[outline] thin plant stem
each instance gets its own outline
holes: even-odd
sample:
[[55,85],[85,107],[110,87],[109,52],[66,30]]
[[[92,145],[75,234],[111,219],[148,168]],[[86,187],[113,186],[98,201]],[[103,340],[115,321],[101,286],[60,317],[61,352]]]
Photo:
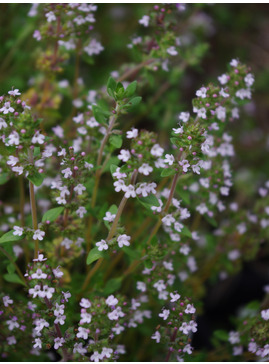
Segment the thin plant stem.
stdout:
[[[124,208],[128,199],[124,196],[121,201],[117,211],[117,213],[106,239],[106,241],[108,241],[112,239],[115,233],[117,228],[118,222],[122,214]],[[91,278],[99,268],[103,262],[104,258],[100,258],[96,263],[94,267],[89,271],[82,286],[81,293],[85,290],[89,283]],[[139,171],[135,170],[132,175],[131,180],[131,184],[135,184],[138,172]]]
[[[25,195],[24,180],[23,176],[19,176],[18,178],[19,186],[19,190],[20,216],[20,221],[21,227],[24,227],[25,225],[25,214],[24,210],[25,202]],[[28,264],[30,260],[28,247],[27,242],[24,244],[23,245],[24,254],[25,256],[26,264]]]
[[120,82],[121,82],[133,76],[145,66],[146,66],[154,62],[156,60],[152,59],[148,59],[135,66],[135,67],[128,70],[121,76],[119,77],[117,81]]
[[26,282],[25,278],[17,264],[15,263],[12,257],[6,250],[1,247],[0,246],[0,250],[5,256],[6,254],[6,256],[14,266],[19,276],[26,286],[27,286],[27,280]]
[[[37,214],[35,197],[34,188],[33,182],[29,181],[30,200],[30,201],[32,217],[32,221],[33,229],[36,230],[38,229]],[[36,259],[38,258],[38,254],[39,248],[38,239],[34,241],[36,242],[35,243],[34,258]]]
[[[111,117],[107,131],[101,143],[97,158],[97,168],[95,176],[95,182],[93,190],[92,198],[91,203],[91,208],[94,208],[96,203],[97,195],[101,176],[102,172],[101,166],[103,154],[104,149],[110,135],[110,134],[114,127],[117,118],[117,114],[116,114]],[[89,253],[91,246],[91,234],[93,221],[93,217],[91,214],[89,217],[88,223],[88,227],[86,235],[86,252]],[[116,107],[116,113],[117,111],[117,105]]]
[[[174,176],[168,198],[164,208],[162,212],[165,213],[167,212],[169,208],[173,198],[177,182],[179,176],[179,172],[174,175]],[[161,216],[160,216],[151,233],[146,243],[146,247],[147,245],[148,247],[151,241],[158,231],[160,227],[162,224],[162,220]],[[141,260],[136,260],[130,265],[124,273],[123,273],[125,277],[132,273],[141,262]],[[145,253],[146,251],[144,248],[142,253]]]

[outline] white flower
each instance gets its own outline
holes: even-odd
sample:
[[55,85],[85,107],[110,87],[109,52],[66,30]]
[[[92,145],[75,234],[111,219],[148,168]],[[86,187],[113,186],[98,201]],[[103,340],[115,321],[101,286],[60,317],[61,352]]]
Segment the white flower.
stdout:
[[3,118],[0,118],[0,131],[2,128],[6,128],[8,125]]
[[61,337],[56,337],[54,340],[54,349],[56,349],[56,350],[60,347],[64,345],[62,344],[66,341],[65,340],[63,337],[59,338]]
[[40,338],[35,338],[33,346],[35,348],[40,348],[41,350],[42,346],[42,342]]
[[106,300],[106,304],[109,306],[116,306],[118,302],[118,299],[116,298],[112,295],[110,295]]
[[33,280],[34,279],[45,279],[47,278],[47,274],[45,273],[43,273],[43,272],[39,267],[34,274],[33,272],[31,276]]
[[110,358],[113,353],[113,349],[104,347],[103,346],[102,351],[100,355],[102,356],[102,360],[104,357],[109,358]]
[[177,293],[173,294],[175,293],[170,293],[171,300],[169,301],[171,302],[175,302],[179,300],[181,296]]
[[13,96],[17,96],[22,94],[19,92],[19,89],[15,89],[15,90],[8,91],[8,95],[9,94]]
[[237,67],[239,63],[238,60],[234,59],[232,59],[232,62],[231,60],[230,64],[232,67]]
[[8,308],[9,304],[13,304],[13,300],[9,298],[11,297],[7,296],[4,296],[3,299],[3,303],[6,308],[7,306]]
[[108,248],[108,246],[105,240],[102,239],[102,240],[96,243],[96,247],[97,246],[99,251],[107,250]]
[[156,157],[160,157],[163,155],[164,149],[162,147],[161,148],[159,144],[155,144],[151,149],[150,153],[154,156]]
[[170,310],[166,309],[163,309],[162,313],[159,314],[159,317],[163,318],[163,320],[166,320],[168,318],[170,314]]
[[88,334],[90,330],[83,327],[78,327],[78,333],[75,335],[79,338],[83,338],[85,340],[89,339],[88,338]]
[[156,340],[156,343],[159,343],[161,338],[161,336],[159,332],[160,331],[156,331],[151,337],[152,339]]
[[72,172],[70,168],[67,168],[63,170],[60,172],[64,174],[64,178],[68,178],[72,176]]
[[80,306],[84,308],[89,308],[91,307],[91,303],[88,299],[84,298],[82,298],[80,302]]
[[45,14],[45,15],[47,19],[48,22],[51,22],[56,21],[56,17],[54,13],[51,11]]
[[66,317],[65,315],[58,315],[54,321],[55,324],[59,324],[58,323],[61,325],[64,325]]
[[172,129],[175,134],[181,134],[185,131],[183,131],[183,126],[182,126],[178,128],[172,128]]
[[0,112],[3,112],[5,114],[12,113],[16,110],[14,108],[10,106],[10,102],[5,102],[4,106],[0,109]]
[[193,314],[197,311],[196,310],[193,305],[194,304],[187,304],[187,306],[184,312],[188,314]]
[[60,267],[55,268],[57,269],[52,269],[53,273],[56,278],[61,278],[64,274],[60,269]]
[[176,46],[172,46],[170,47],[166,50],[168,54],[170,54],[172,56],[176,56],[178,53],[175,47]]
[[17,157],[13,156],[9,156],[9,158],[7,162],[7,164],[13,167],[18,163],[19,159]]
[[157,289],[158,292],[161,292],[165,290],[166,289],[166,285],[164,284],[164,280],[160,280],[156,282],[155,282],[153,286],[153,287]]
[[83,348],[83,344],[81,343],[76,343],[74,344],[73,353],[78,353],[82,355],[86,354],[87,353],[87,349],[85,348]]
[[113,184],[115,187],[115,191],[118,192],[122,191],[125,192],[126,190],[126,186],[123,180],[120,179],[120,180],[114,182]]
[[179,118],[182,122],[186,123],[189,119],[190,117],[190,113],[188,112],[181,112],[179,116]]
[[171,226],[173,222],[174,223],[175,222],[175,218],[170,214],[167,215],[162,218],[162,222],[167,226]]
[[232,344],[240,343],[240,340],[239,333],[235,331],[231,331],[230,330],[229,335],[228,341]]
[[103,219],[104,221],[113,222],[116,216],[116,214],[112,214],[108,211],[107,210],[106,215]]
[[164,162],[170,165],[170,166],[173,165],[175,159],[173,155],[171,154],[166,154],[165,157]]
[[225,120],[226,116],[226,108],[221,106],[218,106],[216,109],[216,115],[218,119],[222,121]]
[[118,179],[124,178],[127,177],[126,173],[124,173],[120,172],[120,167],[117,167],[116,171],[112,174],[113,176],[114,177]]
[[125,150],[123,148],[120,152],[119,156],[118,154],[118,159],[123,160],[121,161],[126,162],[130,159],[131,155],[129,151],[130,150]]
[[16,226],[15,227],[14,225],[13,230],[14,228],[13,235],[17,236],[21,236],[23,235],[23,231],[24,231],[22,227]]
[[269,309],[265,310],[262,310],[261,313],[262,318],[267,321],[268,319],[269,321]]
[[142,291],[140,292],[145,292],[146,290],[146,284],[144,282],[138,281],[137,282],[137,287],[136,285],[137,290]]
[[225,92],[223,88],[221,88],[221,92],[220,90],[219,95],[225,98],[228,98],[230,95],[229,94]]
[[138,22],[140,22],[138,23],[144,26],[144,27],[148,27],[150,18],[148,15],[144,15]]
[[42,241],[45,235],[45,232],[40,230],[41,229],[38,229],[34,231],[33,240],[38,240]]
[[127,234],[122,234],[124,235],[119,235],[117,239],[118,244],[121,249],[124,246],[128,246],[130,245],[130,241],[128,241],[132,238],[131,237],[126,235]]
[[77,115],[78,116],[73,117],[73,121],[76,123],[79,123],[80,124],[84,122],[84,115],[81,113]]
[[196,96],[198,97],[205,98],[208,96],[206,95],[207,89],[204,87],[202,87],[202,88],[197,91],[196,92]]
[[19,135],[16,131],[13,131],[8,137],[8,142],[4,143],[8,146],[11,145],[18,145],[20,144],[20,140]]
[[146,176],[148,176],[153,170],[153,168],[146,163],[143,163],[142,166],[141,165],[138,169],[138,172]]
[[254,81],[254,76],[250,73],[246,75],[244,79],[245,83],[246,83],[247,87],[251,87],[253,85]]
[[131,130],[127,131],[126,136],[128,139],[136,138],[138,135],[138,129],[132,128]]
[[40,144],[44,144],[45,136],[38,131],[37,131],[32,138],[31,142],[34,144],[36,143]]
[[134,199],[136,196],[135,188],[134,186],[130,184],[131,185],[126,186],[125,189],[125,195],[123,195],[127,198],[133,197]]
[[197,113],[197,115],[199,118],[206,119],[206,110],[203,106],[201,109],[197,109],[195,106],[193,109],[193,112]]
[[86,208],[82,206],[80,206],[76,211],[77,215],[81,218],[83,218],[83,217],[87,212]]
[[192,352],[193,349],[190,344],[188,344],[183,348],[183,352],[187,352],[189,355],[193,353]]
[[225,74],[222,75],[218,77],[219,82],[223,85],[227,83],[229,80],[229,76],[228,76]]
[[85,47],[84,46],[84,51],[90,56],[94,55],[94,54],[98,55],[102,51],[104,50],[104,47],[101,45],[102,44],[95,39],[92,39],[89,44]]

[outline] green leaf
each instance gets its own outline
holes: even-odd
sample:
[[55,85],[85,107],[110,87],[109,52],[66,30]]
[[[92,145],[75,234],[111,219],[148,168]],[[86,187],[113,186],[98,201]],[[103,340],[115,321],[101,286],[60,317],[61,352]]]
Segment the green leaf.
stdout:
[[36,187],[37,185],[37,187],[41,185],[44,179],[45,175],[43,174],[41,174],[36,171],[35,170],[33,174],[27,176],[27,179],[32,182]]
[[161,177],[165,177],[174,175],[176,172],[176,170],[171,168],[165,168],[167,169],[163,169],[161,173]]
[[96,121],[102,124],[106,124],[107,122],[107,112],[103,110],[98,106],[96,105],[92,105],[92,109],[94,117],[95,117]]
[[7,282],[20,284],[26,286],[26,285],[16,273],[8,273],[3,275],[4,278]]
[[217,227],[218,225],[217,221],[213,218],[208,216],[209,215],[203,215],[203,216],[205,219],[206,220],[214,227]]
[[103,172],[108,172],[110,170],[110,166],[112,165],[116,165],[120,163],[120,161],[117,156],[112,156],[105,165],[103,169]]
[[50,221],[51,222],[56,220],[64,210],[64,207],[55,207],[57,208],[53,208],[47,211],[46,212],[43,216],[42,218],[42,222]]
[[20,235],[22,236],[14,235],[13,234],[14,230],[12,230],[8,232],[1,236],[0,241],[1,245],[2,243],[6,243],[10,242],[17,241],[24,239],[25,235],[25,234]]
[[98,247],[96,247],[92,249],[91,250],[88,255],[86,263],[88,264],[86,265],[89,265],[95,261],[101,258],[103,258],[107,255],[106,254],[104,251],[100,251],[99,252]]
[[127,246],[124,246],[122,249],[122,251],[132,258],[132,259],[137,260],[141,258],[141,255],[139,251],[138,253],[138,251],[131,248]]
[[145,207],[151,210],[151,206],[159,206],[159,202],[156,196],[152,194],[151,194],[146,197],[137,198],[138,201]]
[[142,99],[142,97],[138,96],[136,97],[135,97],[129,100],[128,104],[127,105],[131,107],[137,106],[141,101]]
[[146,259],[144,262],[144,264],[145,268],[150,269],[152,268],[153,264],[151,260],[150,259]]
[[122,144],[122,136],[120,135],[111,135],[109,139],[110,144],[116,148],[121,148]]
[[6,183],[9,179],[9,174],[7,173],[4,173],[0,174],[0,185],[2,185]]
[[40,155],[40,147],[34,147],[34,157],[36,157]]
[[110,96],[114,98],[115,98],[115,91],[117,86],[117,82],[111,77],[108,79],[107,86],[107,91]]
[[171,138],[170,139],[171,143],[177,146],[178,146],[178,142],[179,142],[178,138],[173,137]]
[[121,286],[122,281],[122,277],[118,277],[120,278],[113,278],[107,281],[107,282],[104,288],[104,294],[108,295],[113,293],[118,290]]
[[113,174],[114,173],[115,173],[118,167],[117,165],[113,164],[111,164],[110,167],[110,171],[112,176]]
[[125,91],[125,97],[129,98],[129,97],[133,96],[134,92],[135,93],[137,85],[137,81],[134,81],[128,85]]
[[190,238],[192,238],[192,234],[190,230],[185,226],[184,226],[181,232],[182,234],[182,235],[186,236]]
[[227,331],[223,330],[215,330],[217,331],[213,331],[215,332],[213,333],[216,338],[222,341],[227,341],[229,336]]

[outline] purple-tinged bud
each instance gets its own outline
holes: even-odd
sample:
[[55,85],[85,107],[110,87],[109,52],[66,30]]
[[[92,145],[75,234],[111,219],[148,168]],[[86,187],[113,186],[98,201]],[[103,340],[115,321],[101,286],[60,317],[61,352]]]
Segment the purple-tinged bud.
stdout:
[[31,145],[30,148],[31,149],[33,150],[34,149],[34,145]]
[[179,147],[181,148],[178,150],[183,151],[184,150],[183,147]]
[[235,69],[234,71],[237,75],[239,73],[238,69]]
[[131,153],[134,154],[135,153],[135,149],[131,149]]
[[18,105],[19,104],[21,103],[21,99],[19,99],[16,101]]
[[184,307],[182,306],[184,306],[184,302],[181,301],[180,304],[180,306]]
[[236,81],[233,83],[237,86],[240,84],[238,83],[240,82]]
[[43,173],[44,171],[41,167],[38,171],[39,173]]
[[186,137],[189,139],[187,140],[192,140],[192,137],[190,136]]
[[20,113],[16,112],[15,111],[14,116],[18,116],[19,114]]
[[26,130],[25,129],[21,129],[20,133],[21,131],[21,134],[25,134],[26,132]]
[[206,103],[206,107],[210,107],[210,104],[208,103]]
[[78,170],[79,168],[76,166],[74,166],[74,170]]
[[154,10],[158,10],[159,8],[158,4],[157,6],[156,4],[154,7]]
[[76,159],[73,157],[71,157],[71,161],[74,161]]
[[50,220],[46,220],[46,224],[50,224]]
[[138,142],[139,145],[142,145],[143,143],[140,139]]
[[217,96],[217,94],[213,94],[213,97],[216,98]]
[[113,112],[111,113],[116,114],[116,111],[114,110],[111,111]]
[[165,9],[163,8],[162,7],[161,12],[165,12]]
[[3,101],[4,97],[2,95],[0,98],[0,102]]
[[192,152],[192,155],[196,156],[194,155],[198,154],[196,152]]
[[144,156],[142,154],[138,154],[138,158],[142,158]]
[[85,157],[84,156],[87,154],[85,152],[81,152],[81,156]]

